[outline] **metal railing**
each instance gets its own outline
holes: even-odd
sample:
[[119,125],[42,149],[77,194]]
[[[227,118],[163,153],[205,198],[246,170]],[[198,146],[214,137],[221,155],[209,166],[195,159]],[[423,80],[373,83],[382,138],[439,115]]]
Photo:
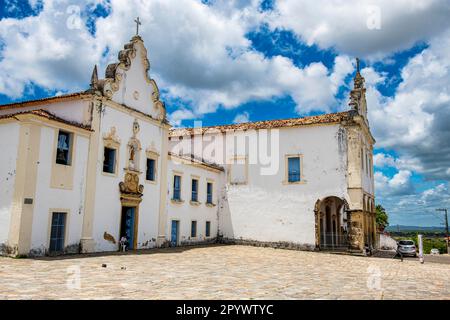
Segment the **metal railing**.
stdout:
[[320,248],[324,250],[344,250],[348,248],[349,244],[348,236],[349,235],[345,234],[325,233],[321,234]]

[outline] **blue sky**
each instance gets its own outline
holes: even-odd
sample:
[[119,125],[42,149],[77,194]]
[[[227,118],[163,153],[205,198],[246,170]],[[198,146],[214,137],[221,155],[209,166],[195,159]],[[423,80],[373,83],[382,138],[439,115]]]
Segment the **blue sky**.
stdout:
[[412,1],[405,0],[401,3],[387,1],[369,2],[268,0],[201,1],[191,0],[165,1],[161,0],[122,2],[115,0],[58,1],[23,1],[3,0],[0,11],[0,104],[87,89],[93,64],[98,64],[101,70],[116,59],[117,52],[134,32],[133,18],[139,14],[143,22],[142,35],[148,48],[152,66],[151,75],[158,82],[172,122],[175,126],[192,126],[195,120],[202,120],[204,125],[286,118],[346,110],[355,68],[354,61],[357,56],[362,59],[362,72],[366,79],[370,125],[377,142],[375,153],[377,201],[388,209],[392,224],[439,225],[441,221],[433,210],[437,207],[450,207],[448,184],[450,177],[450,133],[445,124],[450,117],[450,85],[449,4],[441,1],[424,1],[422,6],[415,6]]

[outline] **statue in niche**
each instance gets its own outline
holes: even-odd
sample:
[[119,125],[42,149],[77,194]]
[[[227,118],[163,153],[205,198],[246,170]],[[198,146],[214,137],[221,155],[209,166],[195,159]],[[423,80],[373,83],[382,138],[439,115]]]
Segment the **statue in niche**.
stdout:
[[133,146],[131,146],[130,154],[130,158],[129,160],[133,162],[134,162],[135,154],[135,150]]
[[129,164],[129,168],[133,170],[136,170],[136,149],[135,145],[130,145],[130,149]]
[[140,130],[140,127],[138,122],[136,118],[133,124],[133,135],[128,144],[129,150],[129,155],[128,168],[131,170],[138,171],[139,169],[139,153],[141,149],[139,139],[138,141],[137,136]]

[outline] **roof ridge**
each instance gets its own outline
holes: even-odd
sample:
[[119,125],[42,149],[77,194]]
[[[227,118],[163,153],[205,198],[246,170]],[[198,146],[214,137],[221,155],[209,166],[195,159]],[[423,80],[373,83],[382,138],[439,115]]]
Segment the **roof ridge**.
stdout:
[[92,131],[92,129],[89,125],[85,125],[81,123],[76,122],[63,119],[63,118],[59,117],[52,113],[44,109],[35,109],[33,110],[29,110],[20,112],[16,112],[3,115],[0,115],[0,119],[5,119],[17,117],[17,116],[30,114],[42,117],[62,123],[80,128]]
[[167,153],[171,156],[174,156],[182,159],[194,162],[198,162],[202,164],[213,168],[218,170],[222,171],[224,170],[223,166],[220,165],[216,163],[208,161],[203,158],[198,157],[193,154],[183,154],[181,155],[170,151]]
[[[172,133],[176,132],[201,130],[203,132],[209,129],[224,129],[222,130],[231,129],[247,128],[251,127],[254,128],[259,125],[266,124],[269,128],[271,124],[275,124],[280,123],[280,125],[274,127],[283,127],[282,123],[288,124],[284,126],[290,126],[311,124],[315,124],[324,123],[319,120],[331,118],[327,123],[335,122],[331,121],[335,117],[342,117],[349,116],[352,112],[352,110],[348,110],[339,112],[308,116],[304,117],[295,117],[289,118],[268,120],[264,120],[234,124],[229,124],[210,126],[201,127],[197,128],[193,127],[183,128],[173,128],[169,131]],[[307,122],[310,120],[315,120],[315,119],[319,121]],[[343,119],[336,119],[336,122]]]
[[86,91],[78,91],[80,92],[76,92],[59,95],[48,97],[36,99],[18,101],[0,105],[0,109],[6,109],[16,107],[25,106],[29,104],[40,102],[44,102],[61,99],[70,98],[85,95],[90,95],[90,93]]

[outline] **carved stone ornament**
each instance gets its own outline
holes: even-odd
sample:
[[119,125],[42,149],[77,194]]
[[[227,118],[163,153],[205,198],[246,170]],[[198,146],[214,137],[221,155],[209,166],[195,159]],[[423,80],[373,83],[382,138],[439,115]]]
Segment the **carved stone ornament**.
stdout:
[[137,120],[138,119],[135,119],[133,125],[133,138],[137,138],[136,137],[140,130],[140,126]]
[[121,141],[117,134],[117,130],[115,126],[111,127],[109,133],[105,133],[103,136],[103,139],[106,140],[110,141],[117,144],[120,144]]
[[138,174],[131,172],[127,172],[125,175],[124,181],[119,183],[120,191],[121,193],[129,195],[133,195],[137,197],[142,197],[144,189],[144,186],[139,184],[139,178]]
[[159,114],[158,115],[158,120],[162,121],[162,122],[166,120],[166,110],[164,105],[165,104],[160,101],[159,100],[155,102],[154,103],[155,109],[158,110]]
[[150,146],[146,149],[146,153],[149,153],[158,154],[158,152],[156,148],[156,145],[154,141],[151,141]]

